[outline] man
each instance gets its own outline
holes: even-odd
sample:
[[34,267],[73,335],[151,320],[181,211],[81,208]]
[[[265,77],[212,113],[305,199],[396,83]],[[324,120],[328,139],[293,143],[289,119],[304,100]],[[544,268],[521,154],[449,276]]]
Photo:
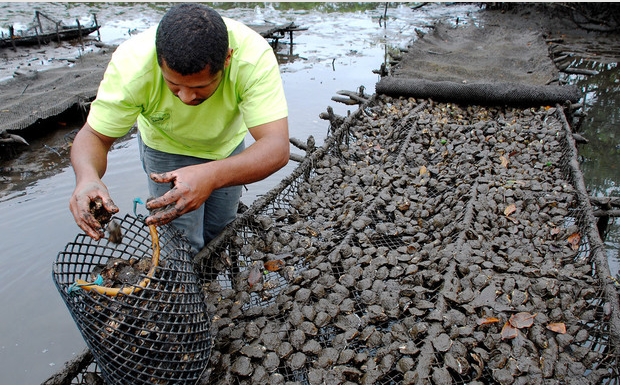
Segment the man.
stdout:
[[[70,200],[70,209],[78,226],[95,240],[104,236],[101,224],[89,213],[89,203],[99,197],[109,212],[116,213],[118,209],[101,179],[107,167],[107,153],[116,139],[126,134],[137,120],[141,162],[149,178],[149,193],[156,198],[147,202],[147,209],[155,211],[145,220],[147,224],[162,225],[170,221],[187,235],[194,252],[197,252],[235,218],[242,186],[263,179],[284,166],[289,158],[288,112],[278,66],[274,53],[265,39],[241,23],[222,17],[211,8],[198,4],[180,4],[171,8],[160,21],[159,25],[121,44],[112,56],[85,124],[75,138],[71,152],[71,160],[76,177],[76,186]],[[246,149],[243,140],[248,131],[256,141]]]

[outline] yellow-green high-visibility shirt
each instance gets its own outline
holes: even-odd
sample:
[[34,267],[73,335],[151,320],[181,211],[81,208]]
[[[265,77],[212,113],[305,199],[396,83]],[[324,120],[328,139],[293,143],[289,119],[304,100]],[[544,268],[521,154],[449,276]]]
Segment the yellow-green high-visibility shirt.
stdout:
[[230,65],[225,69],[223,79],[214,94],[198,106],[189,106],[180,101],[166,86],[156,56],[155,44],[156,26],[122,43],[113,54],[90,110],[87,121],[94,130],[106,136],[117,138],[127,134],[136,121],[142,139],[147,146],[163,152],[185,155],[214,160],[225,158],[242,142],[249,128],[287,117],[288,111],[278,64],[273,50],[264,38],[243,24],[227,18],[223,18],[228,29],[229,47],[233,49]]

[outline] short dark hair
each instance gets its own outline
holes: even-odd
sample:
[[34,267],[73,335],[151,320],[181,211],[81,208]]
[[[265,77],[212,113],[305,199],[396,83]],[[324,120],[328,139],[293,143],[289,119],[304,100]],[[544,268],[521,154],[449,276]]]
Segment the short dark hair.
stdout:
[[156,49],[158,65],[162,66],[164,62],[172,70],[184,76],[197,73],[209,66],[210,72],[213,76],[224,68],[224,64],[228,51],[228,34],[226,25],[220,15],[213,9],[205,5],[190,3],[186,3],[173,6],[160,21],[156,35]]

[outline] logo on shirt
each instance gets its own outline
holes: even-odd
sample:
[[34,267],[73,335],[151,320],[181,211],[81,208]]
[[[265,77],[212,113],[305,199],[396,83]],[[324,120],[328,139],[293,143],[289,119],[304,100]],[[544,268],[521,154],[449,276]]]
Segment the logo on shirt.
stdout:
[[162,124],[170,119],[170,112],[164,111],[162,112],[155,112],[149,116],[149,120],[152,124],[160,126]]

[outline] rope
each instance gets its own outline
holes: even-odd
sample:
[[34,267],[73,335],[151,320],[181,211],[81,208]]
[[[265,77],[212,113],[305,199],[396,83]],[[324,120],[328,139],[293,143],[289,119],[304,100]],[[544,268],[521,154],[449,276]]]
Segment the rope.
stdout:
[[104,283],[104,279],[101,275],[97,275],[96,279],[92,282],[84,284],[78,283],[79,282],[74,283],[68,287],[67,292],[67,293],[71,295],[74,294],[85,285],[90,285],[88,286],[95,285],[101,285]]
[[[88,291],[94,290],[101,294],[112,296],[117,296],[123,294],[128,295],[139,291],[149,283],[159,263],[160,247],[158,234],[155,226],[151,225],[149,227],[152,243],[153,254],[152,259],[152,266],[144,279],[137,285],[128,287],[112,288],[103,286],[104,280],[102,276],[98,275],[94,282],[89,282],[79,279],[68,288],[67,292],[70,294],[74,294],[80,289],[84,289]],[[133,211],[135,216],[144,223],[145,216],[141,214],[137,214],[137,205],[139,204],[143,205],[144,203],[139,197],[133,198]]]
[[68,290],[69,293],[78,289],[83,289],[89,291],[93,290],[101,294],[111,296],[127,295],[139,292],[139,291],[147,286],[152,278],[159,263],[160,251],[159,239],[157,230],[154,225],[149,225],[150,237],[151,235],[153,253],[152,258],[152,265],[146,276],[141,280],[139,284],[126,287],[114,288],[102,286],[103,282],[103,278],[101,278],[101,282],[98,282],[100,275],[95,282],[90,283],[81,279],[77,279],[75,283],[70,286]]
[[137,214],[137,204],[139,204],[143,205],[144,203],[139,197],[135,197],[133,200],[133,212],[136,217],[140,220],[144,222],[145,217],[141,214]]

